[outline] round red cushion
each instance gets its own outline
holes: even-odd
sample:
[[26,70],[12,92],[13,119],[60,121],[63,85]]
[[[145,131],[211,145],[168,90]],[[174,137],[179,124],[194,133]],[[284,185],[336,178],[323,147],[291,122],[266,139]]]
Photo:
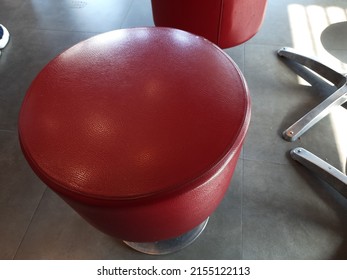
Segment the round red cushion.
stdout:
[[[36,174],[87,220],[105,232],[130,241],[149,241],[168,238],[184,232],[202,222],[217,206],[223,196],[229,181],[249,123],[250,109],[248,92],[242,75],[233,61],[216,46],[204,39],[179,30],[164,28],[136,28],[115,31],[99,35],[75,45],[51,61],[38,75],[27,92],[19,117],[19,136],[23,152]],[[227,184],[217,183],[222,178]],[[225,175],[218,176],[226,168]]]

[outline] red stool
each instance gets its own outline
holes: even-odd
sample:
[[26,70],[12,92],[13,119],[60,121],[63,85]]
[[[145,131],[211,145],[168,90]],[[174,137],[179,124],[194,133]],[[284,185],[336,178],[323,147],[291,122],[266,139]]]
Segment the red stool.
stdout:
[[265,14],[267,0],[172,0],[152,0],[152,9],[154,21],[156,26],[172,27],[184,30],[204,37],[222,48],[229,48],[240,44],[248,40],[256,34],[260,28]]
[[23,153],[36,174],[86,220],[101,231],[124,240],[131,246],[146,253],[156,254],[167,253],[181,248],[192,242],[203,229],[209,216],[216,208],[224,196],[232,176],[250,120],[250,101],[244,78],[235,63],[220,49],[205,39],[180,30],[165,28],[134,28],[114,31],[93,37],[70,48],[54,59],[40,72],[30,87],[23,102],[19,118],[19,135]]

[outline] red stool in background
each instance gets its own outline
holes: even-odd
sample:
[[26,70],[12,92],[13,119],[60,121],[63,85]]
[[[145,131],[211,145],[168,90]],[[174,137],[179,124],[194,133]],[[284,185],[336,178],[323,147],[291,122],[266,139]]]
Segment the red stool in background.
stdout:
[[50,62],[38,75],[30,87],[23,102],[19,119],[19,137],[23,152],[35,173],[87,221],[102,231],[123,240],[137,250],[151,254],[163,254],[177,250],[191,243],[204,228],[208,218],[221,201],[228,187],[238,159],[250,119],[250,101],[244,78],[235,63],[220,49],[205,39],[180,30],[154,27],[118,30],[96,36],[80,43],[67,50]]
[[247,41],[257,33],[263,21],[267,0],[172,0],[152,0],[152,8],[155,25],[160,26],[178,28],[204,37],[222,48],[227,48],[235,46]]

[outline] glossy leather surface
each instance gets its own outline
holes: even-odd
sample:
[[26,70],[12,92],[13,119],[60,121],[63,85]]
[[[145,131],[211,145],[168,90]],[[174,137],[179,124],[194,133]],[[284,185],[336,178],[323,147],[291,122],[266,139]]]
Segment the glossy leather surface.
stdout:
[[219,204],[228,186],[248,127],[250,115],[250,104],[246,85],[242,75],[232,60],[217,47],[204,39],[179,30],[164,28],[135,28],[115,31],[99,35],[75,45],[51,61],[38,75],[27,92],[19,118],[19,136],[23,152],[36,174],[87,220],[102,231],[129,241],[146,242],[174,237],[198,225],[210,215]]
[[238,45],[248,40],[255,35],[261,26],[265,13],[267,0],[207,0],[203,1],[197,0],[152,0],[152,6],[154,21],[157,26],[171,27],[185,30],[204,37],[216,44],[222,48],[227,48]]

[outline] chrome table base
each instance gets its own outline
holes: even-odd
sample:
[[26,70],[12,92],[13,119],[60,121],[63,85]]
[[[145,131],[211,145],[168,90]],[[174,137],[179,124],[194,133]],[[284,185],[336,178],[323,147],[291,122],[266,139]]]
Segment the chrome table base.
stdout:
[[303,148],[299,147],[291,150],[291,157],[312,171],[316,174],[321,178],[327,182],[335,189],[339,192],[347,199],[347,176],[337,169],[312,153]]
[[[322,102],[297,121],[283,132],[283,138],[288,141],[295,141],[308,130],[332,111],[332,109],[343,104],[347,101],[347,75],[344,75],[328,67],[320,62],[316,59],[299,53],[291,48],[285,47],[278,50],[278,55],[288,59],[304,66],[320,76],[331,82],[337,89]],[[291,151],[291,157],[312,171],[327,182],[347,199],[347,176],[337,169],[315,155],[303,148],[296,148]]]
[[196,240],[205,228],[209,218],[207,218],[204,222],[190,231],[178,237],[166,240],[154,242],[141,243],[124,241],[125,244],[138,251],[146,254],[155,255],[162,255],[172,253],[180,250],[186,247]]
[[314,58],[303,55],[291,48],[286,47],[279,50],[277,54],[281,57],[284,57],[302,65],[306,67],[332,83],[337,87],[337,90],[333,93],[317,106],[310,111],[287,129],[283,133],[283,138],[288,141],[295,141],[303,134],[323,118],[330,113],[332,109],[343,104],[347,101],[347,76],[339,73],[323,64]]

